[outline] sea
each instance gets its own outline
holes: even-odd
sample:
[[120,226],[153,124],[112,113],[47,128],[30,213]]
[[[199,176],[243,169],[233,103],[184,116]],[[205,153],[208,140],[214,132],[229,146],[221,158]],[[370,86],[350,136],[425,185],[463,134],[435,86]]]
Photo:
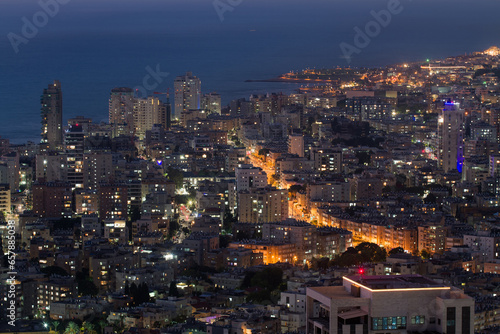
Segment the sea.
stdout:
[[[40,140],[40,94],[55,79],[60,80],[63,91],[63,112],[65,120],[79,115],[91,118],[96,122],[107,121],[109,92],[113,87],[131,87],[147,93],[172,91],[174,78],[189,71],[201,79],[203,93],[216,92],[221,94],[223,104],[227,104],[233,99],[268,93],[290,93],[299,88],[297,84],[270,82],[245,82],[249,79],[269,79],[292,70],[296,71],[308,68],[357,67],[374,67],[410,61],[441,58],[483,50],[493,45],[500,45],[500,2],[490,0],[210,0],[0,0],[0,136],[18,144]],[[353,47],[348,58],[342,51],[341,45]],[[367,33],[368,39],[359,41],[359,31]]]

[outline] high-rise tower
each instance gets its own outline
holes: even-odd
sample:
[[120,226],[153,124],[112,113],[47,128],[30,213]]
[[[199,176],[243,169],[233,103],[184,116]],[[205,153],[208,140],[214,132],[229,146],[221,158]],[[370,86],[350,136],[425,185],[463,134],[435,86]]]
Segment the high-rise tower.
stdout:
[[168,113],[170,112],[170,105],[161,101],[156,97],[149,97],[137,99],[134,105],[134,117],[135,135],[141,140],[145,138],[146,131],[151,130],[155,124],[161,125],[162,128],[166,130],[170,122]]
[[56,148],[61,146],[63,142],[62,115],[62,93],[60,81],[55,80],[54,83],[49,85],[48,88],[43,90],[43,94],[41,97],[41,115],[42,121],[41,138],[42,136],[41,142],[43,145],[43,149],[55,150]]
[[464,159],[464,121],[465,113],[458,103],[447,102],[440,114],[438,120],[438,157],[439,165],[445,172],[456,169],[461,173]]
[[67,174],[66,172],[67,181],[74,188],[83,188],[84,180],[83,166],[84,154],[84,146],[85,134],[81,124],[76,124],[71,126],[65,133],[65,142],[66,164]]
[[110,94],[109,105],[109,123],[113,125],[113,136],[126,135],[133,135],[134,131],[134,118],[133,113],[135,100],[133,91],[131,88],[123,87],[113,88]]
[[192,75],[192,72],[187,72],[185,75],[177,77],[174,82],[175,96],[175,115],[180,116],[181,112],[194,109],[200,109],[201,101],[201,81],[197,77]]

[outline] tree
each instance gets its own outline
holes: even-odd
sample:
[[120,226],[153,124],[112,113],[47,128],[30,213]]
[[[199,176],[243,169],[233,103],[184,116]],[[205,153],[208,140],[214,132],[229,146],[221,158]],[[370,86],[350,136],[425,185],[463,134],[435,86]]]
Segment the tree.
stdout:
[[421,251],[421,254],[420,254],[423,259],[430,259],[431,255],[429,251],[425,249]]
[[188,196],[189,200],[195,201],[196,199],[196,197],[197,191],[195,187],[190,187],[188,190],[189,195]]
[[230,210],[228,206],[227,208],[226,206],[223,218],[223,230],[227,233],[231,233],[233,224],[237,222],[237,217],[235,217],[232,215]]
[[141,218],[141,215],[140,206],[134,206],[131,208],[131,212],[129,218],[130,222],[135,222]]
[[475,78],[479,76],[481,76],[487,73],[492,73],[499,78],[500,78],[500,68],[482,68],[484,69],[479,69],[475,72],[474,77]]
[[248,231],[242,230],[238,230],[236,234],[236,240],[254,239],[256,236],[256,232],[252,233]]
[[167,171],[166,175],[169,180],[175,183],[176,189],[179,189],[183,187],[183,184],[184,176],[182,171],[169,167],[167,170]]
[[48,266],[50,267],[43,268],[42,267],[41,272],[49,276],[53,275],[64,276],[70,276],[64,269],[58,266]]
[[330,259],[327,257],[323,257],[318,259],[317,258],[313,258],[311,262],[311,268],[314,270],[323,269],[323,270],[328,268],[328,266]]
[[312,134],[312,124],[315,123],[316,120],[315,119],[313,116],[309,116],[307,122],[305,129],[304,127],[304,132],[310,134]]
[[97,334],[96,329],[95,331],[95,327],[91,322],[85,321],[84,321],[82,325],[82,329],[83,328],[85,333],[88,334]]
[[69,322],[64,332],[66,334],[78,334],[80,333],[80,329],[78,325],[74,322],[72,321],[70,322]]
[[141,283],[137,285],[133,282],[130,287],[130,295],[133,299],[133,303],[134,305],[138,305],[149,302],[150,301],[149,290],[149,289],[146,283]]
[[260,149],[258,152],[258,155],[263,156],[267,156],[265,155],[269,154],[270,150],[266,148],[262,148],[264,149]]
[[73,230],[77,228],[81,227],[81,218],[79,217],[77,218],[62,218],[58,220],[53,222],[53,229],[56,230]]
[[123,316],[121,316],[120,321],[114,321],[112,324],[114,333],[123,333],[125,329],[125,327],[123,321]]
[[425,204],[435,204],[437,200],[436,194],[435,196],[433,193],[429,193],[424,199],[425,200],[423,200]]
[[255,286],[261,286],[266,288],[272,291],[278,288],[281,283],[283,279],[283,270],[278,267],[267,267],[260,272],[255,276],[253,278],[251,283]]
[[189,199],[187,195],[175,195],[174,198],[174,203],[177,205],[187,205],[189,201]]
[[99,293],[99,289],[98,288],[93,282],[92,278],[88,276],[88,269],[84,269],[82,272],[78,272],[76,275],[76,279],[78,286],[78,293],[83,296],[89,295],[90,296],[95,296]]
[[179,297],[180,295],[179,291],[178,290],[176,281],[172,281],[170,284],[169,291],[169,296],[172,297]]
[[54,329],[55,332],[59,332],[59,330],[58,330],[61,324],[59,321],[56,320],[52,322],[52,327],[53,325]]
[[389,251],[389,255],[401,254],[405,253],[405,250],[401,247],[396,247],[398,248],[394,248]]
[[130,296],[132,296],[132,299],[137,293],[138,288],[137,285],[134,283],[136,282],[133,282],[130,287]]
[[372,263],[381,262],[385,261],[387,254],[385,249],[373,243],[363,242],[358,245],[354,248],[350,247],[343,253],[332,260],[329,265],[334,265],[344,267],[348,267],[360,265],[364,263]]
[[80,228],[76,228],[74,231],[74,236],[75,240],[80,240],[81,236],[81,230]]
[[397,174],[396,177],[396,185],[397,189],[401,189],[405,188],[407,178],[406,175],[402,174]]
[[278,267],[267,267],[262,270],[257,272],[249,272],[246,274],[241,286],[242,288],[255,287],[259,287],[264,289],[273,290],[277,289],[282,282],[283,270]]
[[99,292],[98,288],[97,287],[93,282],[91,279],[86,279],[84,280],[78,281],[78,290],[80,295],[85,296],[87,295],[92,296],[96,296]]
[[288,190],[294,198],[296,196],[297,192],[304,191],[306,190],[306,187],[301,185],[296,185],[298,184],[290,186],[289,190]]
[[246,274],[241,286],[244,289],[252,287],[256,290],[247,296],[247,301],[252,302],[258,302],[266,304],[272,302],[271,299],[277,300],[279,293],[274,293],[282,287],[283,279],[283,270],[278,267],[267,267],[262,270],[257,272],[249,272]]
[[359,161],[359,164],[363,165],[364,164],[369,165],[371,161],[371,154],[370,156],[371,150],[370,152],[366,151],[359,151],[355,154]]
[[178,323],[182,323],[186,322],[187,318],[187,316],[185,315],[178,315],[178,316],[172,319],[172,323],[176,324]]
[[149,289],[148,285],[144,282],[139,286],[138,291],[139,295],[138,296],[138,304],[149,303],[151,299],[150,295],[149,294]]
[[180,228],[180,225],[177,220],[171,220],[169,224],[169,231],[168,235],[170,239],[171,239]]
[[335,258],[332,262],[333,265],[335,265],[343,267],[349,267],[358,265],[362,263],[361,257],[357,250],[353,247],[349,247],[345,252]]
[[219,244],[220,248],[227,248],[229,244],[232,240],[232,237],[229,235],[219,235]]
[[102,319],[98,321],[98,325],[100,329],[101,333],[102,334],[104,334],[104,331],[107,324],[107,322]]
[[386,260],[386,256],[387,256],[386,250],[382,248],[376,244],[372,243],[364,242],[356,246],[355,248],[360,254],[363,261],[364,262],[382,262]]

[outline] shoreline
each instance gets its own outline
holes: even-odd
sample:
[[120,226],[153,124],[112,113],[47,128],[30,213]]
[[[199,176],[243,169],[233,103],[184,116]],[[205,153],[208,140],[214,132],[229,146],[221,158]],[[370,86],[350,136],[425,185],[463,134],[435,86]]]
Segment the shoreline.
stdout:
[[336,81],[337,80],[321,79],[295,79],[289,78],[291,79],[277,78],[273,78],[269,79],[248,79],[243,82],[271,82],[292,83],[309,83],[313,82],[324,83],[332,83]]

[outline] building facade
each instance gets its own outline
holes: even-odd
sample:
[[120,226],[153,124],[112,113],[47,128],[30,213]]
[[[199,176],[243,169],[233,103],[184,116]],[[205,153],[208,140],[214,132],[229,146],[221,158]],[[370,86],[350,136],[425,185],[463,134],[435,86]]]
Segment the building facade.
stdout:
[[398,276],[355,276],[343,277],[343,286],[309,287],[306,291],[307,298],[306,302],[307,334],[368,333],[419,333],[428,332],[454,334],[474,334],[474,300],[461,290],[443,285],[419,275],[400,275]]
[[44,149],[53,150],[62,145],[63,141],[62,116],[62,93],[60,81],[55,80],[54,83],[49,85],[47,89],[44,89],[41,98],[41,108],[42,126],[41,135],[42,139],[41,142]]
[[187,111],[193,109],[200,109],[201,105],[201,83],[200,79],[195,76],[193,76],[192,72],[187,72],[185,75],[179,76],[175,79],[174,83],[175,97],[175,107],[174,111],[177,116],[181,115],[182,111]]

